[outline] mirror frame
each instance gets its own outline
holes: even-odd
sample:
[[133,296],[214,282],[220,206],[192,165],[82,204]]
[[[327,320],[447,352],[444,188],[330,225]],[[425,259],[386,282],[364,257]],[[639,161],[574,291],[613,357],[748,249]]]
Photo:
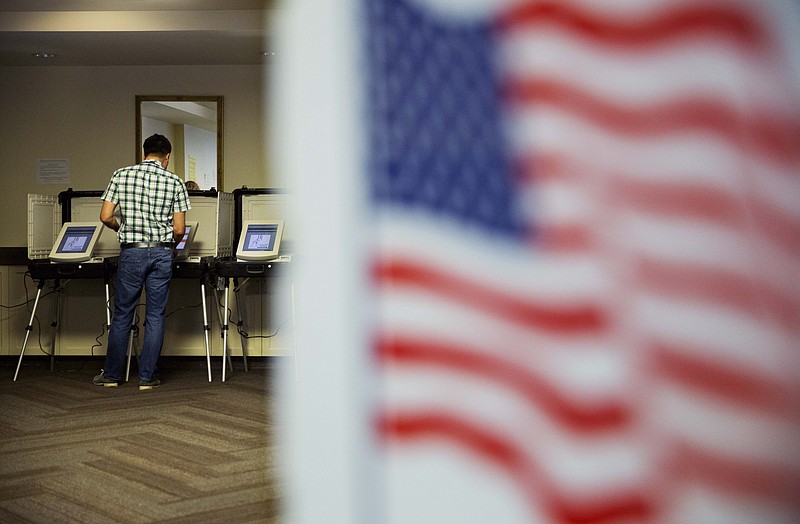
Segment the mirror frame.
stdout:
[[198,102],[217,102],[217,180],[216,189],[222,192],[224,185],[224,151],[223,147],[224,141],[223,96],[187,96],[167,95],[163,96],[157,95],[135,95],[136,149],[136,163],[142,162],[142,146],[143,142],[142,131],[142,115],[141,106],[142,102],[171,101]]

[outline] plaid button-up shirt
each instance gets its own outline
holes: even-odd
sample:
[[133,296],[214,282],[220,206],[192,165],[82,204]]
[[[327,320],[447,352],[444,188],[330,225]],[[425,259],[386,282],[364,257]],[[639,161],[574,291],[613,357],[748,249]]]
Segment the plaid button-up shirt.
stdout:
[[120,206],[122,218],[118,235],[119,243],[142,242],[173,242],[173,213],[191,209],[187,191],[183,182],[178,176],[164,169],[158,161],[146,160],[140,164],[119,169],[114,172],[108,185],[101,198]]

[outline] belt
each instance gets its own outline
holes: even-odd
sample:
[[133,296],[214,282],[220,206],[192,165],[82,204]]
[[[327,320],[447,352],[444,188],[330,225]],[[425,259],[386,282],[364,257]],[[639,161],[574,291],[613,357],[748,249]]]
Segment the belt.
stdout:
[[120,245],[121,249],[138,248],[173,248],[175,244],[168,242],[134,242],[130,243],[123,243]]

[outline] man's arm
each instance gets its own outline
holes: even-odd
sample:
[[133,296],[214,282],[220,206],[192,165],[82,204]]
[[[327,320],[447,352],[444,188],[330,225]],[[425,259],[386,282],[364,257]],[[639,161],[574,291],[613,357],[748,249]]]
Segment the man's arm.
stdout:
[[117,205],[112,202],[104,200],[102,206],[100,214],[100,219],[105,226],[108,227],[114,231],[118,231],[120,227],[119,223],[114,215],[114,211]]
[[185,211],[180,212],[173,212],[173,236],[175,242],[179,242],[185,233]]

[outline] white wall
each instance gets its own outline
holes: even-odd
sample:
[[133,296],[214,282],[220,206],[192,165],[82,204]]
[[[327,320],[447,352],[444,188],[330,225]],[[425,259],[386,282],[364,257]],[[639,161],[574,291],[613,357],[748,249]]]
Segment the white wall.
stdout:
[[[203,190],[217,186],[216,134],[207,130],[189,125],[184,125],[184,143],[185,147],[184,158],[184,180],[195,180]],[[191,167],[191,159],[194,159],[194,173]]]
[[[0,210],[0,247],[27,246],[27,193],[56,194],[71,187],[76,190],[103,190],[113,170],[135,162],[135,95],[222,95],[224,99],[224,182],[221,189],[231,191],[243,185],[251,187],[269,187],[281,185],[273,181],[264,152],[266,139],[263,110],[265,65],[244,66],[148,66],[80,67],[41,66],[29,67],[0,67],[0,178],[3,194]],[[39,184],[37,180],[37,160],[69,158],[70,183]]]

